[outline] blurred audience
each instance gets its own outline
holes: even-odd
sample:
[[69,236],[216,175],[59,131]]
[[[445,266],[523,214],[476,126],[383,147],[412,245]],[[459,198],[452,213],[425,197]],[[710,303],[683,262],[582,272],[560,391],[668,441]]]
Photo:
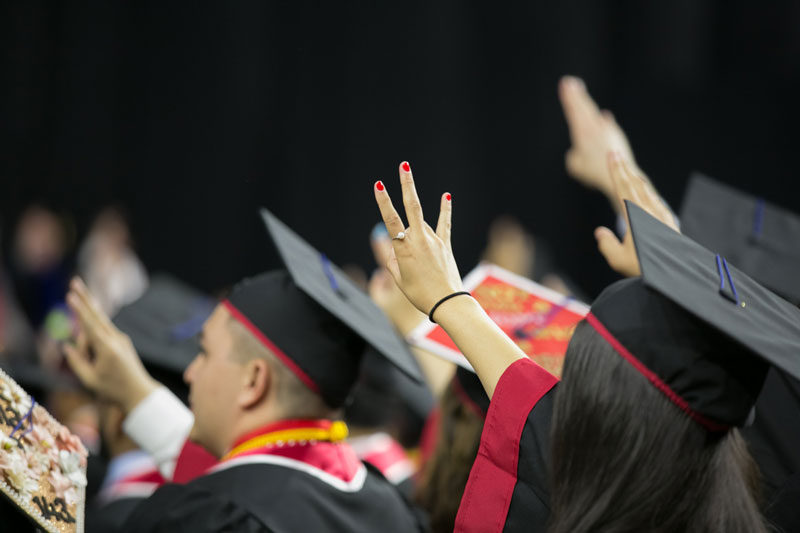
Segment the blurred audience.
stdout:
[[99,213],[78,253],[78,272],[97,299],[104,312],[112,316],[121,307],[138,299],[147,288],[148,278],[145,268],[133,250],[128,225],[120,210],[114,207],[107,207]]

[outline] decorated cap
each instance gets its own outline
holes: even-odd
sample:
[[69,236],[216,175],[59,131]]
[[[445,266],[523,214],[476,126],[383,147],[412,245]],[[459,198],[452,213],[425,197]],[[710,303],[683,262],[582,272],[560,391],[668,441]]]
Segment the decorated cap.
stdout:
[[82,532],[84,528],[85,495],[87,483],[86,470],[88,453],[79,438],[58,422],[21,387],[4,372],[0,370],[0,522],[2,531],[44,531],[52,533]]
[[634,204],[627,203],[630,224],[643,277],[623,280],[608,287],[593,304],[587,320],[612,347],[676,405],[709,430],[719,431],[745,423],[759,394],[768,369],[772,365],[795,377],[800,377],[800,310],[762,286],[719,255],[711,252],[691,239],[667,227]]
[[694,173],[685,196],[680,218],[682,232],[704,246],[719,253],[760,283],[796,304],[800,303],[800,278],[797,274],[800,270],[800,216],[757,197],[721,183],[699,173]]
[[231,314],[244,325],[304,383],[323,398],[331,407],[341,407],[358,377],[362,355],[368,345],[388,361],[417,382],[423,380],[420,369],[405,343],[398,335],[381,310],[337,267],[268,211],[262,208],[261,214],[287,270],[269,272],[244,281],[235,287],[225,305]]

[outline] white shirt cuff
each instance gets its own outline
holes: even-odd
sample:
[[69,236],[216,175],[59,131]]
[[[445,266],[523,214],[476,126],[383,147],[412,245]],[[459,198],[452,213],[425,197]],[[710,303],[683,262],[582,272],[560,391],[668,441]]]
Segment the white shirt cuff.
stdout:
[[138,404],[128,415],[123,422],[123,430],[139,447],[151,455],[165,479],[172,479],[178,457],[193,426],[194,420],[192,412],[172,393],[166,387],[159,387]]

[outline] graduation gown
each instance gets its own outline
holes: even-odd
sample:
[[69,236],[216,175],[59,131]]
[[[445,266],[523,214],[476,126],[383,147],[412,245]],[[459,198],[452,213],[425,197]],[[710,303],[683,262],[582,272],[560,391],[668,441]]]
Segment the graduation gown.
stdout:
[[150,458],[143,452],[137,450],[112,459],[108,470],[116,469],[115,476],[110,476],[105,480],[103,488],[92,503],[87,505],[85,529],[86,533],[112,533],[118,531],[135,508],[159,487],[163,485],[165,481]]
[[387,533],[417,531],[423,528],[402,495],[374,468],[360,462],[347,444],[318,443],[296,448],[277,449],[233,458],[214,467],[206,474],[184,485],[170,483],[163,486],[135,509],[123,528],[124,532],[254,532],[381,531]]
[[533,532],[546,531],[550,511],[548,482],[549,436],[557,378],[529,359],[521,359],[509,367],[499,380],[488,410],[477,458],[471,470],[456,520],[455,531],[488,533],[500,531],[520,531]]
[[742,429],[742,433],[748,443],[751,452],[758,464],[764,480],[765,495],[769,501],[793,474],[800,473],[800,382],[787,374],[772,367],[769,372],[755,407],[755,419],[752,425]]

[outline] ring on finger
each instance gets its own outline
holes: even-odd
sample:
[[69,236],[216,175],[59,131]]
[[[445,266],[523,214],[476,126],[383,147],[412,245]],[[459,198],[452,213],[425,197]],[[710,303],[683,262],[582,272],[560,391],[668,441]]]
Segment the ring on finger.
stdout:
[[399,231],[393,238],[392,236],[392,240],[402,240],[406,237],[406,233],[403,231]]

